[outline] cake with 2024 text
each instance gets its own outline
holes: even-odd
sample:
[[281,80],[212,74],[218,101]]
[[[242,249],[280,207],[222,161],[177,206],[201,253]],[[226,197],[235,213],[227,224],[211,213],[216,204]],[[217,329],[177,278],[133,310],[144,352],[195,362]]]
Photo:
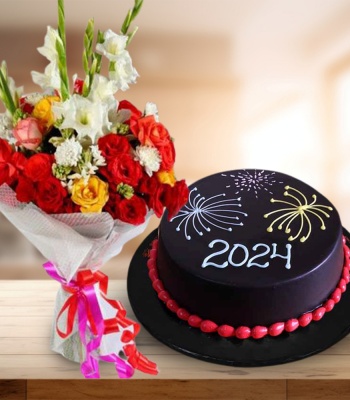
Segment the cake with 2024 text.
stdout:
[[209,333],[217,333],[225,337],[250,338],[259,339],[267,335],[276,336],[284,331],[291,332],[321,318],[335,306],[349,281],[349,251],[345,244],[341,222],[335,207],[321,194],[305,183],[288,175],[272,171],[248,169],[222,172],[204,178],[191,185],[188,203],[180,210],[179,214],[169,221],[166,212],[159,227],[158,239],[154,241],[149,264],[151,280],[160,300],[181,319],[187,321],[189,325]]

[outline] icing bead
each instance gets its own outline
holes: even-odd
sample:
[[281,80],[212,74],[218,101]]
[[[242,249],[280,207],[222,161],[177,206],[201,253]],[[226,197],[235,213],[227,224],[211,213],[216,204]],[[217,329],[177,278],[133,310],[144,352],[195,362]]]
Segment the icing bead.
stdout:
[[338,284],[338,287],[341,291],[343,294],[346,290],[346,281],[343,279],[341,279]]
[[155,249],[151,249],[150,252],[150,259],[151,259],[155,260],[157,256],[157,250]]
[[173,300],[168,300],[166,304],[167,308],[172,311],[176,313],[178,311],[179,307],[177,303]]
[[153,249],[157,250],[158,248],[158,239],[155,239],[152,243],[152,249]]
[[328,312],[332,311],[335,305],[335,303],[333,299],[329,299],[324,303],[323,307],[325,308],[326,312]]
[[324,315],[326,311],[325,307],[320,307],[318,308],[312,312],[313,320],[315,321],[319,321]]
[[218,325],[213,322],[208,320],[201,321],[200,328],[203,332],[208,333],[215,332],[217,330],[218,326]]
[[268,328],[264,326],[256,326],[252,329],[251,334],[251,336],[255,339],[260,339],[264,337],[268,334]]
[[149,276],[152,282],[158,279],[159,277],[158,278],[158,273],[156,269],[153,268],[149,270]]
[[283,322],[278,322],[271,325],[268,330],[270,336],[277,336],[281,334],[283,332],[285,325]]
[[243,326],[241,326],[237,328],[235,332],[237,338],[240,339],[246,339],[250,337],[251,333],[251,331],[249,327]]
[[188,320],[189,321],[187,321],[189,325],[196,328],[200,327],[202,320],[199,316],[195,315],[191,315]]
[[336,288],[332,294],[331,297],[334,301],[336,303],[338,303],[340,301],[341,297],[341,290],[338,288]]
[[234,336],[234,328],[232,326],[226,325],[220,325],[218,329],[218,334],[223,337],[229,337]]
[[289,319],[285,324],[285,330],[290,333],[297,329],[299,327],[299,323],[298,319]]
[[169,299],[170,301],[170,296],[168,292],[164,290],[158,293],[158,298],[164,302],[166,303]]
[[157,280],[153,281],[152,285],[153,287],[156,291],[158,293],[164,290],[164,287],[162,283],[159,279],[155,279]]
[[183,308],[179,308],[177,311],[177,316],[182,320],[187,321],[189,319],[190,315],[190,313],[186,310]]
[[347,282],[345,283],[349,283],[350,276],[348,267],[343,269],[342,278]]
[[312,318],[312,313],[307,313],[299,317],[299,325],[303,327],[305,327],[310,324],[310,321],[311,323],[313,316]]
[[156,268],[155,261],[154,259],[148,259],[147,264],[147,266],[149,269]]

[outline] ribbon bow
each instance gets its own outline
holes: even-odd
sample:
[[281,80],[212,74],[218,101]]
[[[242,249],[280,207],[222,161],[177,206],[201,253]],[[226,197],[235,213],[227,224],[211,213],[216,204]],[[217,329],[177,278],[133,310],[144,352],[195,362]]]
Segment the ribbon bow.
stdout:
[[[80,339],[85,350],[85,359],[81,365],[81,371],[86,378],[100,378],[98,360],[102,360],[114,363],[117,371],[120,378],[129,378],[133,375],[134,371],[133,367],[117,355],[112,353],[106,356],[102,356],[97,354],[103,335],[111,332],[106,331],[105,323],[98,300],[95,284],[99,284],[99,289],[104,299],[116,308],[116,302],[105,298],[107,291],[108,281],[108,277],[100,271],[83,270],[78,272],[76,280],[68,282],[58,272],[56,265],[51,262],[48,262],[43,265],[47,273],[54,279],[61,283],[64,290],[71,294],[62,307],[56,319],[56,330],[59,336],[64,339],[68,337],[73,331],[75,318],[78,314],[78,327]],[[61,315],[67,311],[66,331],[61,330],[58,325]],[[115,318],[115,320],[122,319],[126,320],[124,313],[118,316],[119,308]]]

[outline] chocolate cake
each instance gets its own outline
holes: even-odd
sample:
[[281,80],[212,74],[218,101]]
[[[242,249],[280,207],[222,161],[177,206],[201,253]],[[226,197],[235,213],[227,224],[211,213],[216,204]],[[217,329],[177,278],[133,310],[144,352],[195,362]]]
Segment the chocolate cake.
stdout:
[[258,338],[268,334],[276,335],[285,330],[290,331],[321,318],[325,312],[330,311],[339,298],[348,280],[348,271],[344,281],[344,248],[341,222],[335,207],[321,194],[305,183],[288,175],[272,171],[247,169],[222,172],[204,178],[191,185],[188,202],[173,219],[168,221],[166,211],[159,226],[158,243],[154,243],[155,255],[155,272],[152,280],[160,299],[182,319],[187,320],[190,325],[199,327],[206,332],[221,331],[222,336],[233,336],[235,331],[237,337],[244,338],[252,336]]

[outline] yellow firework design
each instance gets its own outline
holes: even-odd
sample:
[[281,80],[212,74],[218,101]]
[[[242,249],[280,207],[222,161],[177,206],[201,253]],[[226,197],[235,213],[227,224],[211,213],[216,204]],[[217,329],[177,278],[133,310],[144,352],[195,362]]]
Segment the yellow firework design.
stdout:
[[293,241],[300,237],[300,242],[305,242],[310,236],[312,229],[312,223],[309,216],[315,216],[321,223],[320,229],[325,231],[326,227],[324,222],[324,218],[328,218],[331,216],[324,210],[332,211],[333,207],[317,204],[316,205],[317,197],[314,193],[310,204],[305,195],[298,190],[286,185],[284,195],[285,196],[291,199],[290,201],[271,199],[271,203],[281,203],[287,206],[271,212],[264,215],[264,218],[268,218],[272,215],[281,213],[270,225],[267,229],[268,232],[272,232],[275,224],[279,222],[278,229],[280,230],[284,229],[285,233],[290,234],[291,232],[291,225],[293,221],[299,219],[300,221],[299,229],[294,236],[292,233],[288,238],[289,241]]

